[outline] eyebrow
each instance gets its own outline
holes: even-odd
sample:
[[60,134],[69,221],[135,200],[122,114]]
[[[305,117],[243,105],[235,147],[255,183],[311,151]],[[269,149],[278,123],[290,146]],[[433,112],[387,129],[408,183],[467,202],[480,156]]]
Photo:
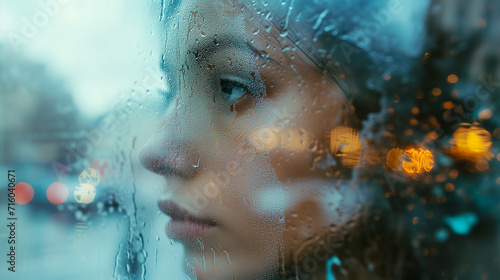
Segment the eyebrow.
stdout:
[[[283,67],[281,63],[274,59],[264,52],[260,50],[248,41],[243,42],[230,35],[223,35],[219,38],[210,40],[210,39],[203,40],[203,42],[195,45],[191,45],[187,51],[188,54],[194,54],[198,59],[204,60],[208,57],[216,53],[217,49],[218,50],[235,47],[241,48],[246,47],[259,56],[267,61],[280,66]],[[167,73],[172,71],[174,67],[174,64],[163,57],[160,63],[160,67],[163,71]]]
[[241,41],[236,39],[234,36],[228,35],[223,35],[219,38],[218,36],[211,39],[205,39],[202,41],[192,45],[188,46],[189,47],[187,51],[188,54],[194,54],[196,58],[204,59],[208,56],[215,54],[217,50],[233,47],[237,47],[241,48],[245,45],[241,43]]
[[235,47],[241,48],[246,47],[267,61],[279,65],[279,66],[284,66],[264,52],[260,50],[256,47],[250,42],[246,40],[244,43],[240,40],[236,39],[235,36],[227,35],[223,35],[219,38],[210,40],[209,39],[205,40],[201,43],[189,48],[187,52],[195,55],[195,57],[203,59],[214,54],[217,50]]

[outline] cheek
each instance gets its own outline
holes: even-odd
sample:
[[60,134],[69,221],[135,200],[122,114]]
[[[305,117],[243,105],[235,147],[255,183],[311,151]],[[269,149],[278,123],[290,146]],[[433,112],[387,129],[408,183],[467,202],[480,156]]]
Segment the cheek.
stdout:
[[331,210],[333,204],[338,204],[338,198],[336,194],[321,186],[322,183],[317,181],[311,181],[287,186],[286,193],[287,201],[285,213],[286,228],[284,232],[285,254],[288,258],[287,262],[296,261],[313,254],[315,248],[325,240],[326,240],[330,230],[330,226],[338,221],[334,211]]
[[295,180],[301,177],[325,177],[324,171],[315,168],[315,163],[323,157],[326,152],[330,150],[330,131],[343,122],[341,116],[342,107],[342,102],[327,101],[329,105],[324,107],[318,104],[325,104],[324,101],[317,101],[317,104],[313,104],[306,100],[302,102],[287,102],[283,100],[280,105],[278,116],[283,116],[282,112],[287,112],[285,117],[278,119],[277,124],[259,131],[254,140],[256,148],[268,151],[273,166],[280,181],[285,182],[289,180]]
[[286,256],[294,256],[288,261],[296,261],[310,256],[323,262],[323,257],[334,256],[336,248],[344,245],[343,241],[358,224],[361,216],[360,197],[364,197],[359,189],[336,185],[334,180],[311,179],[285,185],[285,217],[286,229],[283,234],[285,244]]
[[338,213],[336,213],[335,208],[340,206],[344,197],[340,188],[335,186],[335,180],[329,179],[310,178],[308,179],[304,178],[301,180],[296,180],[283,184],[284,191],[285,213],[287,224],[296,229],[303,228],[299,231],[305,234],[304,230],[308,231],[306,235],[310,236],[316,232],[327,230],[330,223],[341,223]]

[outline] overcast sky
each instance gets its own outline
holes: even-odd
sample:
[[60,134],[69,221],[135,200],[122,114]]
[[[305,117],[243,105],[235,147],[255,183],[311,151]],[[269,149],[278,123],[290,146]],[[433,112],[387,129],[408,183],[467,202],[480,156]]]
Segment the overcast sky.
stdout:
[[158,33],[153,31],[158,18],[157,9],[147,1],[118,0],[22,0],[22,1],[0,0],[0,43],[12,48],[16,53],[47,65],[57,75],[67,80],[74,95],[77,106],[82,114],[92,118],[100,116],[109,110],[110,106],[120,92],[129,93],[135,82],[140,82],[153,71],[157,71],[157,62],[159,55],[154,48],[159,45],[153,42]]

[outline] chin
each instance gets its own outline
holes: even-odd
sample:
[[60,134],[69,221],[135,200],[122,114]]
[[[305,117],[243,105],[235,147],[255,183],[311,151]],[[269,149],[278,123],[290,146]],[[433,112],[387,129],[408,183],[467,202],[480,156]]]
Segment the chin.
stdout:
[[192,267],[196,273],[196,280],[230,280],[234,279],[243,280],[276,280],[281,279],[278,272],[271,272],[267,271],[261,267],[252,267],[249,262],[242,264],[232,263],[230,266],[224,261],[228,260],[222,260],[218,263],[213,264],[211,259],[206,259],[205,265],[199,257],[196,258],[196,263],[192,264]]

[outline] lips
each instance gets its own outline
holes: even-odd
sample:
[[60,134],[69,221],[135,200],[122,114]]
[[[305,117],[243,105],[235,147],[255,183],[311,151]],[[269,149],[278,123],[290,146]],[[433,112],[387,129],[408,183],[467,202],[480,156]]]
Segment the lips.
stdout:
[[217,225],[216,221],[213,219],[195,216],[195,215],[190,213],[175,202],[167,200],[158,201],[158,205],[161,211],[172,218],[172,219],[167,226],[166,231],[169,237],[175,240],[181,240],[190,239],[203,236]]

